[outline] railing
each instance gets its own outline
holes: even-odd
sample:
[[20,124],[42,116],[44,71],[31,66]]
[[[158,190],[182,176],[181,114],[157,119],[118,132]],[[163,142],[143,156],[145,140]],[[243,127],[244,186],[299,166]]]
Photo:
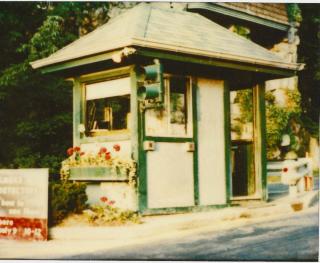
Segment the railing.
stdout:
[[[292,172],[294,173],[298,173],[301,177],[306,176],[312,176],[312,160],[309,158],[298,158],[300,159],[292,160],[276,161],[268,162],[267,165],[267,172],[268,176],[279,176],[279,177],[283,175],[283,173],[288,173]],[[287,168],[286,172],[284,170],[284,168]]]
[[296,160],[288,160],[276,162],[268,162],[267,166],[267,170],[268,176],[280,176],[282,184],[289,185],[289,190],[290,194],[294,194],[298,192],[302,192],[305,190],[311,190],[313,182],[312,171],[312,160],[309,158],[300,158]]
[[283,161],[275,161],[277,162],[271,161],[273,162],[268,162],[267,165],[267,175],[270,176],[278,176],[280,177],[282,173],[283,165]]

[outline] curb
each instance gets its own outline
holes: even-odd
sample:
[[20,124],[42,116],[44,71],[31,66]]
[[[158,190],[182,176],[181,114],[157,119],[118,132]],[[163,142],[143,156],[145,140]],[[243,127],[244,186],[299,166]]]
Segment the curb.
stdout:
[[311,191],[305,192],[296,196],[286,196],[276,201],[277,205],[277,206],[290,207],[291,212],[292,211],[300,211],[309,208],[313,206],[318,202],[319,198],[319,192],[318,190],[315,190]]
[[315,190],[316,191],[312,191],[302,198],[303,206],[304,208],[308,208],[314,206],[315,204],[319,202],[319,191]]
[[54,227],[49,230],[49,234],[50,240],[101,240],[106,239],[114,241],[123,240],[123,235],[127,239],[131,239],[144,238],[176,231],[181,231],[195,229],[199,229],[211,225],[215,222],[231,219],[239,218],[248,209],[242,208],[226,208],[223,210],[216,210],[208,212],[204,212],[181,214],[172,215],[152,216],[146,217],[143,224],[116,226],[76,226]]
[[49,234],[50,240],[98,240],[121,241],[125,239],[130,240],[135,240],[138,238],[146,238],[159,235],[164,235],[173,232],[199,230],[202,228],[214,227],[215,224],[223,222],[232,221],[240,219],[254,219],[263,218],[274,215],[281,215],[290,213],[294,213],[292,206],[293,203],[298,204],[303,204],[300,210],[308,208],[314,205],[319,200],[319,191],[315,190],[316,191],[306,192],[302,195],[295,197],[286,196],[278,200],[259,207],[231,207],[203,212],[188,213],[168,215],[148,216],[143,218],[144,223],[139,224],[116,226],[60,226],[54,227],[49,230]]

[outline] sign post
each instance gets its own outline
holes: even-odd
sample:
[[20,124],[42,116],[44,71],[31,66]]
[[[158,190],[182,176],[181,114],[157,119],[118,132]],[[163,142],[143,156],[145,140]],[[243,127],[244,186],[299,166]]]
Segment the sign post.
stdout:
[[0,239],[33,240],[47,240],[48,234],[48,228],[47,224],[48,220],[48,169],[0,169]]

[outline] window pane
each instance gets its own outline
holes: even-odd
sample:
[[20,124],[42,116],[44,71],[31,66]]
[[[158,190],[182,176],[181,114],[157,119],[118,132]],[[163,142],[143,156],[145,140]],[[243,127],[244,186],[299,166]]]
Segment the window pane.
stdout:
[[253,140],[253,98],[252,89],[244,89],[246,90],[232,91],[230,92],[230,96],[231,118],[231,136],[232,140]]
[[[127,78],[125,79],[120,79],[102,82],[100,83],[90,84],[86,86],[86,131],[88,136],[101,135],[106,135],[112,131],[124,131],[129,129],[130,121],[130,94],[122,95],[130,91],[130,84],[126,82]],[[116,93],[119,96],[115,96]]]
[[146,115],[145,120],[146,134],[149,136],[168,136],[168,113],[166,108],[162,108],[160,109],[150,109],[146,110],[145,117]]
[[165,78],[165,92],[164,97],[165,99],[163,108],[154,109],[150,109],[146,110],[145,118],[146,132],[148,136],[183,136],[192,135],[188,133],[188,125],[191,126],[191,120],[189,120],[188,111],[189,111],[188,106],[191,102],[191,98],[188,94],[188,79],[180,77]]
[[185,79],[179,78],[172,78],[170,82],[170,117],[171,129],[171,133],[175,135],[185,135],[187,132],[186,127],[187,129],[187,123],[186,100],[186,96],[187,84]]
[[95,83],[86,85],[86,100],[92,100],[101,98],[112,97],[130,94],[130,78],[120,78],[122,79],[117,79],[100,82]]

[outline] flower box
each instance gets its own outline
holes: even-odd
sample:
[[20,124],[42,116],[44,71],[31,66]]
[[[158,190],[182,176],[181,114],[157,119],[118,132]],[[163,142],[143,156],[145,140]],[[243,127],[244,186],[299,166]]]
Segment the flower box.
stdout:
[[73,167],[71,168],[70,169],[70,175],[69,179],[71,180],[84,181],[126,181],[128,180],[128,176],[126,172],[122,170],[118,169],[117,170],[109,168],[110,167]]

